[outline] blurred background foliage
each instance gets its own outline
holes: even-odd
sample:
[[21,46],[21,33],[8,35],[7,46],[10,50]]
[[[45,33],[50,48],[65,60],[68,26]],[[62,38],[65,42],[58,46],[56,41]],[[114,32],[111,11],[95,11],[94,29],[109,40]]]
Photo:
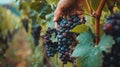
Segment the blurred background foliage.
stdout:
[[[51,58],[48,58],[45,52],[42,36],[45,34],[48,27],[54,28],[54,22],[52,21],[54,16],[54,11],[59,0],[14,0],[11,4],[10,2],[7,4],[1,4],[0,7],[0,67],[61,67],[62,63],[59,59],[58,54]],[[86,25],[90,27],[93,33],[94,31],[95,33],[94,26],[94,19],[89,14],[87,7],[85,9],[85,14],[84,14],[86,18]],[[41,28],[39,36],[40,35],[39,45],[34,45],[34,41],[33,37],[31,33],[32,32],[32,28],[37,27],[40,26]],[[106,6],[105,6],[103,11],[102,14],[100,22],[101,23],[101,27],[103,26],[105,19],[110,13],[110,12]],[[95,9],[97,8],[96,3],[99,3],[100,0],[90,0],[91,3],[93,8]],[[64,66],[66,67],[70,67],[72,66],[71,62]],[[120,8],[120,6],[118,3],[116,6],[116,10]],[[27,28],[25,28],[24,24],[27,24]],[[101,35],[103,34],[102,31],[103,32],[101,28]],[[113,0],[111,0],[112,3]]]

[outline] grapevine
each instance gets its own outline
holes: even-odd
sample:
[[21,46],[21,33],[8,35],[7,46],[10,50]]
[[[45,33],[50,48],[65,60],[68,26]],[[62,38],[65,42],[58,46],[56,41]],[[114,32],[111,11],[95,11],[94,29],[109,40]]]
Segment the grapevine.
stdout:
[[14,2],[10,2],[7,4],[2,4],[0,0],[0,67],[102,67],[120,67],[120,1],[118,0],[15,0]]

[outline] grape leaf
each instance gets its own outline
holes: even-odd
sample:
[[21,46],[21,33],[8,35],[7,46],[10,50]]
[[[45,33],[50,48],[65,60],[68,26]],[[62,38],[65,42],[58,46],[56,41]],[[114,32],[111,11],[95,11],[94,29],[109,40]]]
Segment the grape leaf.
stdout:
[[46,15],[52,12],[51,6],[50,5],[46,5],[44,6],[40,9],[39,9],[38,13],[39,11],[39,16],[44,19],[45,19],[45,15]]
[[108,35],[103,35],[98,45],[98,47],[99,47],[101,51],[109,52],[112,46],[115,42],[113,39],[113,37]]
[[72,56],[76,57],[81,56],[81,57],[87,55],[92,48],[93,44],[94,45],[93,41],[93,37],[91,31],[89,30],[87,31],[86,31],[80,34],[77,38],[80,43],[81,44],[79,44],[76,46],[74,51],[73,52]]
[[79,44],[84,44],[89,42],[93,42],[93,37],[94,39],[92,32],[89,30],[86,31],[80,34],[77,38],[77,40],[81,43]]
[[86,25],[90,28],[92,32],[95,32],[94,25],[94,21],[96,20],[92,17],[88,15],[85,15],[86,21]]
[[32,9],[36,10],[39,14],[40,18],[45,19],[45,15],[46,15],[52,12],[52,9],[50,5],[45,1],[39,1],[41,2],[37,1],[36,2],[32,2],[30,5],[31,9]]
[[39,46],[37,47],[36,47],[34,52],[31,58],[33,63],[32,66],[35,67],[39,67],[43,65],[43,53],[44,53],[41,48],[43,48]]
[[84,24],[80,24],[82,25],[77,25],[76,27],[71,30],[71,32],[81,33],[87,30],[88,30],[88,26]]
[[116,5],[113,9],[114,12],[116,13],[120,13],[120,7],[119,9]]
[[47,23],[48,27],[53,28],[54,28],[55,25],[53,21],[54,15],[53,11],[52,13],[51,13],[47,15],[46,16]]
[[79,57],[77,61],[78,63],[78,67],[101,67],[102,61],[102,54],[100,50],[97,48],[95,47],[91,49],[87,55],[89,56],[85,57],[81,57],[83,58]]
[[77,38],[80,42],[81,43],[76,46],[74,51],[73,52],[72,56],[74,57],[78,57],[77,63],[78,61],[78,67],[100,67],[102,63],[102,53],[99,49],[98,47],[94,47],[95,43],[94,45],[93,39],[94,39],[92,32],[89,30],[87,31],[86,31],[79,35]]
[[73,52],[72,56],[75,57],[82,57],[87,56],[90,52],[92,48],[92,43],[88,43],[84,44],[79,44],[76,46],[74,51]]

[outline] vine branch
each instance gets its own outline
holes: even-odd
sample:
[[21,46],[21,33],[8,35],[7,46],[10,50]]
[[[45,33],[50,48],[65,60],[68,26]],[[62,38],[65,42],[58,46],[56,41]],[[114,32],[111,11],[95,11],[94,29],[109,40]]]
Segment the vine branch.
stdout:
[[62,63],[62,67],[64,67],[64,63]]
[[99,30],[100,24],[100,18],[102,11],[103,8],[105,4],[106,0],[101,0],[97,9],[94,15],[95,19],[95,32],[97,37],[96,38],[96,42],[95,40],[96,46],[99,42],[99,38],[100,39],[99,37],[100,33],[100,28]]
[[86,3],[89,11],[91,15],[93,14],[94,10],[90,4],[91,3],[87,0],[86,1]]
[[[88,0],[86,0],[86,2],[88,9],[90,13],[95,19],[95,31],[97,38],[96,36],[95,42],[96,46],[99,42],[100,37],[99,39],[100,31],[99,29],[101,28],[99,28],[100,26],[100,19],[103,7],[104,7],[106,0],[101,0],[98,7],[96,11],[94,13],[94,10],[90,4]],[[109,5],[110,5],[110,4],[109,3]]]

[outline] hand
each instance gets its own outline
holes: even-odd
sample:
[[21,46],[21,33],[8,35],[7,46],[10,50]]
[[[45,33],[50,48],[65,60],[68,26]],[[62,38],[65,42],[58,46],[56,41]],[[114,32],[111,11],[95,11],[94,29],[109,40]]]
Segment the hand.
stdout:
[[84,8],[85,0],[60,0],[54,13],[54,17],[53,21],[56,22],[58,21],[60,17],[64,16],[77,15],[81,18],[82,15],[84,11]]

